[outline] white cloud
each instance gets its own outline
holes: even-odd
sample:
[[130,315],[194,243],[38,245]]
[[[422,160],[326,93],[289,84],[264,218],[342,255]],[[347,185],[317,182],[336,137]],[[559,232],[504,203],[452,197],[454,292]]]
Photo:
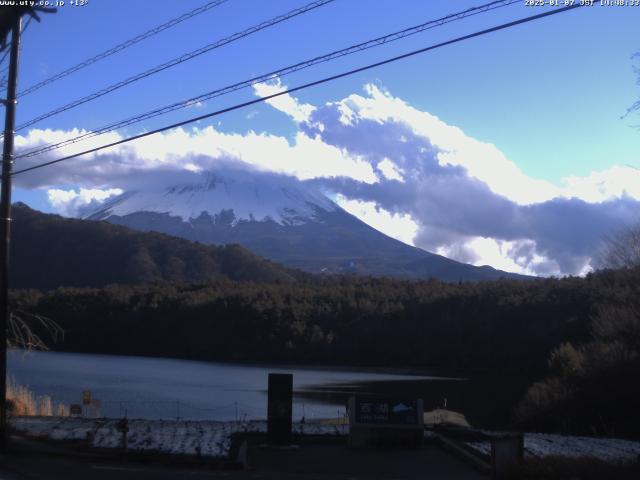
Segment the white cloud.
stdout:
[[[293,120],[299,123],[307,120],[316,108],[312,105],[301,103],[289,94],[285,94],[265,101],[266,103],[283,112],[290,116]],[[260,83],[253,86],[256,95],[263,98],[272,95],[285,91],[287,89],[278,78],[273,81],[266,83]]]
[[413,246],[413,240],[416,235],[418,228],[417,223],[407,214],[395,214],[377,206],[374,202],[364,202],[349,199],[341,195],[336,195],[336,203],[345,210],[381,232],[391,237]]
[[83,209],[89,208],[100,204],[110,197],[122,194],[123,190],[115,188],[104,190],[79,188],[78,190],[72,189],[68,190],[58,189],[48,189],[47,192],[48,199],[53,208],[59,213],[64,216],[72,217],[80,215]]
[[[59,164],[54,167],[35,171],[15,179],[23,188],[76,184],[100,188],[112,184],[130,171],[164,169],[197,171],[214,168],[218,159],[234,159],[264,170],[287,174],[304,180],[324,176],[344,176],[368,183],[376,182],[378,178],[370,164],[357,156],[323,142],[318,138],[312,138],[300,132],[296,135],[292,144],[284,137],[250,131],[246,135],[221,132],[210,126],[188,130],[180,128],[107,149]],[[113,132],[105,137],[95,137],[81,143],[62,148],[56,154],[50,153],[19,160],[21,167],[27,167],[58,157],[75,153],[104,143],[117,141],[123,138]],[[32,130],[26,137],[18,136],[16,142],[20,152],[45,144],[62,141],[85,132],[74,130],[68,132],[45,130]]]
[[[352,125],[356,118],[373,120],[381,124],[388,123],[398,123],[406,125],[415,135],[428,139],[431,144],[439,150],[437,158],[441,165],[462,166],[469,175],[487,184],[491,190],[520,204],[529,204],[543,201],[553,198],[559,194],[558,188],[548,182],[529,178],[498,149],[492,144],[479,141],[464,134],[461,129],[447,124],[435,116],[412,107],[402,100],[393,96],[374,85],[369,84],[364,87],[368,96],[352,95],[337,104],[337,108],[341,114],[340,122]],[[402,138],[398,138],[400,143],[404,143]]]
[[402,182],[404,182],[403,174],[396,164],[386,157],[385,159],[378,163],[377,168],[384,176],[387,180],[396,180]]
[[640,170],[629,166],[614,166],[607,170],[596,172],[592,172],[585,177],[570,176],[562,180],[565,186],[562,192],[563,196],[579,198],[592,203],[605,201],[612,198],[620,198],[627,196],[640,200]]
[[[352,95],[340,101],[328,103],[316,110],[301,128],[308,135],[318,135],[323,141],[369,161],[382,174],[379,182],[367,185],[342,181],[326,181],[325,186],[361,202],[367,202],[396,214],[408,214],[419,227],[413,243],[423,248],[444,253],[453,258],[474,263],[485,263],[512,271],[547,275],[583,273],[593,266],[593,259],[603,235],[639,217],[638,173],[614,168],[583,178],[568,178],[560,188],[546,181],[528,177],[494,145],[471,138],[458,128],[448,125],[429,113],[420,111],[374,86],[368,84],[363,95]],[[404,183],[399,185],[390,170],[390,161],[402,175]]]
[[[25,135],[16,135],[15,140],[15,145],[17,154],[51,144],[56,144],[92,133],[88,130],[75,128],[67,131],[60,130],[44,129],[32,129]],[[60,157],[69,155],[117,141],[123,138],[116,132],[109,132],[100,136],[96,136],[84,139],[81,142],[69,144],[55,151],[55,156]],[[28,159],[17,159],[17,165],[28,163],[39,163],[45,158],[50,157],[52,154],[42,155]]]
[[[47,188],[51,204],[64,214],[72,214],[88,203],[101,201],[117,188],[127,190],[145,186],[145,172],[173,172],[214,170],[223,162],[239,162],[262,170],[285,174],[303,181],[311,181],[337,193],[339,205],[381,231],[400,240],[463,261],[519,272],[548,275],[585,273],[594,265],[591,257],[603,234],[639,219],[640,173],[631,167],[615,167],[583,177],[569,176],[558,186],[527,176],[494,145],[467,136],[464,132],[370,84],[363,95],[355,95],[317,107],[299,102],[288,94],[268,102],[294,119],[299,131],[290,139],[267,133],[224,133],[213,127],[173,130],[16,177],[16,184],[24,188]],[[56,142],[84,133],[80,131],[31,130],[26,136],[17,136],[16,145],[21,151],[50,142]],[[66,155],[121,138],[117,133],[64,148],[59,155]],[[286,88],[278,82],[256,85],[255,92],[263,97]],[[49,154],[17,160],[22,168],[59,156]]]
[[453,259],[478,266],[488,265],[501,270],[528,275],[561,275],[562,273],[557,263],[536,253],[536,243],[530,240],[507,241],[477,236],[447,245],[438,247],[436,253],[446,256]]

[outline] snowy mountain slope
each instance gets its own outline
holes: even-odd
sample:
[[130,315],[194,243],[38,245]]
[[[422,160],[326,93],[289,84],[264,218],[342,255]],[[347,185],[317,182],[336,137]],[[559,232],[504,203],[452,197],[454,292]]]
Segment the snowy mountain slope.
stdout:
[[205,173],[200,176],[200,181],[186,185],[175,185],[159,190],[128,192],[112,200],[97,212],[90,214],[91,218],[114,216],[122,217],[136,212],[148,212],[166,214],[188,222],[198,218],[204,213],[212,214],[233,211],[234,218],[231,222],[234,226],[241,221],[266,221],[270,220],[282,225],[294,225],[315,220],[316,210],[333,211],[339,208],[322,194],[303,190],[293,182],[283,177],[275,181],[270,177],[244,171],[237,171],[231,176],[223,176],[212,173]]
[[518,277],[489,267],[477,267],[460,263],[405,244],[381,233],[345,211],[321,193],[289,177],[257,172],[225,170],[221,173],[202,173],[187,183],[178,183],[168,186],[154,186],[120,195],[84,217],[93,220],[103,220],[144,231],[157,231],[203,243],[216,244],[237,243],[268,259],[293,267],[316,273],[349,273],[406,278],[436,278],[444,280],[470,280],[493,279],[503,276]]

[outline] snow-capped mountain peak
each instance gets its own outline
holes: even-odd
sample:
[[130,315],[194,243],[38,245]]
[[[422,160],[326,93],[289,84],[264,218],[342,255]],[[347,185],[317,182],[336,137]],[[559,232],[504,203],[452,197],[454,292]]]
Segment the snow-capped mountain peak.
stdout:
[[271,175],[257,175],[250,172],[239,171],[229,175],[222,175],[210,172],[199,174],[195,182],[175,184],[164,188],[148,188],[127,192],[113,199],[86,216],[92,218],[107,218],[111,216],[123,217],[136,212],[149,212],[178,217],[183,221],[188,222],[198,218],[204,214],[214,217],[223,213],[233,213],[232,225],[244,221],[272,221],[282,225],[295,225],[311,221],[317,221],[319,211],[333,211],[340,208],[320,192],[303,189],[293,180],[286,177]]
[[311,186],[290,177],[259,171],[220,169],[213,173],[175,172],[135,179],[135,188],[103,204],[86,217],[95,220],[104,220],[139,230],[160,232],[207,244],[239,244],[259,255],[288,266],[316,273],[338,273],[392,276],[407,278],[437,278],[448,280],[488,279],[508,275],[490,268],[465,265],[405,244],[381,233],[344,210]]

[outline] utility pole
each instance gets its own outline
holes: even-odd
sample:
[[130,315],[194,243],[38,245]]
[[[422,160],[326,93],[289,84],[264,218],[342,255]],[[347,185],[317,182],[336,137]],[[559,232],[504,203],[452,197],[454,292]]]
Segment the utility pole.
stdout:
[[2,164],[2,176],[0,198],[0,335],[0,451],[6,451],[7,433],[6,371],[7,361],[6,352],[7,338],[7,330],[10,320],[10,311],[8,301],[9,255],[11,224],[11,178],[13,164],[15,117],[17,98],[17,81],[21,24],[21,16],[17,16],[12,27],[12,38],[10,49],[9,68],[7,82],[7,95],[4,101],[5,107],[5,125]]
[[11,38],[6,98],[2,102],[5,107],[5,127],[3,143],[2,172],[0,199],[0,452],[5,452],[7,444],[7,403],[6,399],[7,371],[7,328],[9,324],[11,314],[8,303],[10,238],[11,232],[11,187],[14,150],[15,120],[17,97],[17,84],[22,16],[27,14],[39,22],[40,18],[36,12],[55,13],[58,9],[41,6],[16,5],[0,7],[0,46],[3,51],[7,47],[6,40],[10,30]]

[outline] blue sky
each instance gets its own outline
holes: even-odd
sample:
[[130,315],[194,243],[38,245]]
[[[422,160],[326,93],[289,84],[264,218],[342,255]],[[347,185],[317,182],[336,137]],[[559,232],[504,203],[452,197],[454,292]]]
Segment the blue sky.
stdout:
[[[318,106],[361,94],[368,83],[464,132],[466,136],[494,146],[527,176],[560,187],[567,176],[582,177],[618,166],[640,168],[640,115],[621,116],[640,95],[632,55],[640,49],[640,7],[594,7],[576,10],[450,46],[296,94],[298,103]],[[415,0],[337,0],[332,3],[129,86],[93,102],[41,122],[34,128],[67,131],[73,128],[88,129],[257,75],[321,54],[483,3],[479,1]],[[133,36],[205,3],[201,0],[170,1],[90,0],[85,7],[63,6],[56,15],[45,15],[41,24],[33,22],[24,34],[19,85],[22,89]],[[18,107],[18,124],[117,81],[304,4],[301,0],[230,0],[224,4],[22,99]],[[288,87],[542,11],[551,7],[524,7],[524,2],[440,27],[403,40],[300,72],[283,79]],[[245,135],[251,131],[286,137],[292,143],[300,128],[282,109],[261,105],[198,124],[198,129],[211,125],[221,133]],[[256,97],[249,89],[124,130],[121,134],[131,134]],[[45,211],[55,210],[48,200],[47,190],[54,184],[18,185],[13,197]],[[71,189],[82,186],[82,180],[57,186]]]

